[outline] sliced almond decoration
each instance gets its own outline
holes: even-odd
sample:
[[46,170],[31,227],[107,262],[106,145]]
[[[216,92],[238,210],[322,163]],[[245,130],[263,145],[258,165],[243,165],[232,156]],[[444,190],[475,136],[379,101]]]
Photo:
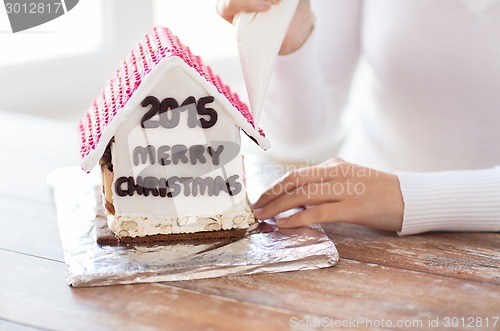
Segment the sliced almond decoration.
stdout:
[[235,216],[232,221],[233,224],[238,225],[245,221],[245,216],[241,215],[237,215],[239,216]]
[[204,228],[205,230],[210,231],[217,231],[221,229],[221,225],[218,223],[209,223],[211,224],[207,224]]
[[184,226],[188,223],[189,217],[185,217],[183,218],[178,218],[176,221],[176,222],[179,227],[183,227]]
[[125,230],[131,230],[137,227],[137,223],[134,221],[125,221],[121,223],[121,228]]
[[202,225],[205,224],[205,225],[210,224],[215,222],[215,223],[219,222],[214,218],[208,217],[202,217],[204,218],[199,218],[197,219],[197,223],[202,224]]

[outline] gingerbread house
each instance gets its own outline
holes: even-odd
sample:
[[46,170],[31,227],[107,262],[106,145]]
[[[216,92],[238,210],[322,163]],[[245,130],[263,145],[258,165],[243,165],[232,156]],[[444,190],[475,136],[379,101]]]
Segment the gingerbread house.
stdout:
[[130,53],[100,93],[80,122],[82,168],[88,172],[98,163],[101,167],[104,203],[108,218],[107,225],[118,238],[156,237],[163,239],[170,237],[181,239],[187,234],[190,239],[195,234],[215,233],[227,236],[250,228],[256,223],[247,203],[243,165],[240,147],[241,130],[264,149],[271,147],[262,130],[255,128],[248,108],[217,75],[196,56],[167,28],[155,27]]

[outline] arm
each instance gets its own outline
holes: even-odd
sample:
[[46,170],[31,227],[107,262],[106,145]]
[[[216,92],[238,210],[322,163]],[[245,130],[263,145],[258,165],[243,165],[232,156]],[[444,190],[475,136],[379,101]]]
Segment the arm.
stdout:
[[452,171],[429,173],[398,173],[405,208],[404,209],[403,224],[399,235],[408,235],[431,231],[500,231],[500,166],[491,169],[460,171]]
[[[434,231],[500,231],[500,167],[489,169],[465,171],[451,171],[436,173],[400,173],[393,175],[336,160],[315,166],[299,169],[287,175],[262,195],[253,206],[256,217],[262,219],[277,216],[279,227],[294,227],[319,222],[350,222],[373,228],[398,232],[403,235]],[[346,101],[351,77],[359,51],[359,43],[353,46],[338,36],[351,30],[345,28],[341,31],[320,29],[321,15],[328,13],[326,7],[339,6],[337,1],[321,1],[316,29],[303,47],[296,52],[279,59],[270,95],[270,109],[263,114],[274,116],[267,124],[271,125],[274,145],[296,143],[300,146],[312,146],[323,128],[322,123],[311,125],[311,119],[303,116],[313,114],[321,118],[333,132],[338,126],[338,117]],[[294,208],[304,208],[300,212],[288,217],[280,217],[279,213]],[[277,148],[288,158],[294,149]],[[327,40],[328,47],[318,48],[321,40]],[[323,22],[326,26],[335,24],[332,16],[330,21]],[[308,97],[302,98],[297,95],[303,91]],[[338,21],[346,23],[346,17],[340,17]],[[351,2],[345,1],[341,5],[352,6]],[[327,36],[321,36],[320,31],[327,31]],[[327,110],[335,115],[328,118]],[[327,105],[322,107],[311,107],[310,105]],[[335,153],[335,149],[329,149],[330,155]],[[324,102],[331,96],[332,103]],[[339,48],[345,51],[337,52]]]
[[[338,158],[334,158],[318,165],[300,168],[290,172],[265,192],[252,207],[254,215],[259,219],[263,220],[273,217],[277,219],[278,226],[284,228],[291,228],[316,223],[343,222],[358,224],[377,229],[389,231],[401,231],[403,215],[403,201],[397,176],[346,162]],[[297,208],[303,209],[292,215],[284,217],[280,213]]]
[[[371,228],[390,231],[397,231],[401,235],[407,235],[433,231],[500,231],[500,167],[480,170],[450,171],[431,173],[399,173],[398,176],[351,164],[339,159],[334,159],[319,165],[298,169],[288,174],[264,193],[252,207],[257,218],[262,219],[277,217],[278,225],[283,228],[291,228],[319,222],[345,222],[363,225]],[[280,213],[295,208],[304,208],[289,217],[280,217]]]

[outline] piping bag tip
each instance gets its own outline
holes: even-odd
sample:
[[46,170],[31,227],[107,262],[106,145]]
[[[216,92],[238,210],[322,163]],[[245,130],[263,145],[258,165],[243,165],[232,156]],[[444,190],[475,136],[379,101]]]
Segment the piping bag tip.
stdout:
[[258,128],[262,110],[272,73],[278,54],[292,18],[295,12],[299,0],[283,0],[278,4],[271,7],[268,11],[260,13],[241,13],[236,16],[235,21],[236,36],[241,67],[247,91],[255,128]]

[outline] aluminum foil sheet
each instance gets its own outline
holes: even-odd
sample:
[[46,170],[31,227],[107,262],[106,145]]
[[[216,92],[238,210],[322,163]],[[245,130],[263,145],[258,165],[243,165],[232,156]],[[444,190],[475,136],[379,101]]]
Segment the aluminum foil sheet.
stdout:
[[67,284],[77,287],[187,280],[218,277],[230,275],[244,275],[324,268],[332,266],[338,261],[338,253],[334,244],[319,225],[293,229],[278,229],[272,221],[262,222],[256,232],[239,239],[224,239],[197,244],[183,242],[164,244],[116,246],[98,246],[95,240],[95,223],[96,188],[99,184],[99,177],[94,174],[88,175],[76,167],[56,170],[50,177],[49,181],[53,187],[59,227],[67,271]]

